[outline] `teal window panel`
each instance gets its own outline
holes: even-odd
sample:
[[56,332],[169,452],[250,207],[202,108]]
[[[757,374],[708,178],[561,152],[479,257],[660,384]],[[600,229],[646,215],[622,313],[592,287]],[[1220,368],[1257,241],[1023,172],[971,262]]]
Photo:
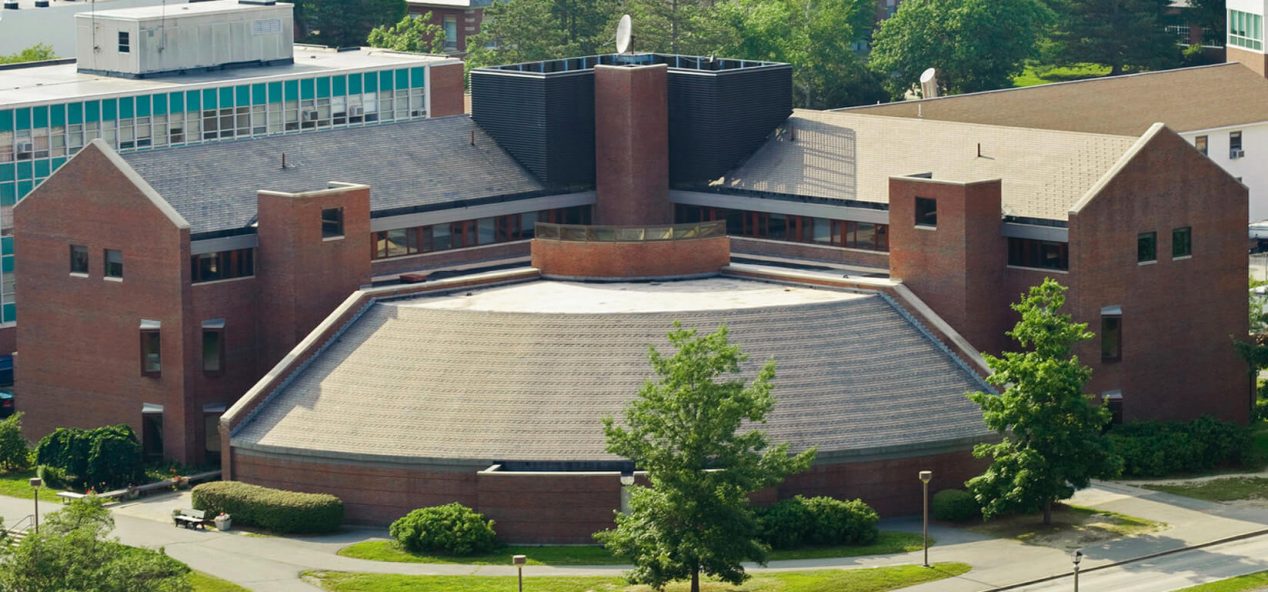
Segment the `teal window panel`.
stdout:
[[217,96],[216,89],[205,89],[202,93],[202,105],[204,109],[213,109],[217,108]]
[[0,164],[0,182],[9,181],[15,181],[14,165],[12,164]]
[[68,159],[64,157],[55,157],[50,160],[50,167],[51,171],[55,171],[59,169]]
[[36,178],[43,178],[49,176],[50,172],[50,162],[46,159],[39,159],[34,162],[34,173]]
[[265,104],[267,103],[266,96],[266,85],[261,83],[262,84],[255,84],[251,86],[251,104],[256,105]]
[[31,125],[31,108],[22,108],[14,110],[15,116],[15,121],[16,129],[22,130],[25,129],[30,129]]
[[219,106],[223,108],[232,106],[234,97],[234,87],[224,87],[219,89]]
[[119,99],[118,98],[119,119],[130,119],[136,117],[135,106],[135,102],[133,97],[124,97]]
[[118,101],[115,99],[105,99],[101,101],[101,117],[102,121],[109,121],[116,120],[118,116]]
[[151,115],[151,95],[144,95],[136,97],[136,117],[147,117]]
[[268,90],[269,103],[277,103],[283,101],[282,82],[271,82],[267,84]]
[[237,106],[247,106],[251,104],[251,88],[247,85],[242,85],[234,88],[233,91],[235,95]]
[[381,90],[393,90],[394,86],[393,71],[381,71],[379,74],[379,82]]
[[5,256],[0,259],[0,271],[3,271],[5,273],[12,273],[14,266],[14,258],[11,256]]
[[363,77],[364,83],[364,92],[377,92],[379,75],[377,72],[366,72]]
[[166,94],[152,95],[152,115],[166,115],[168,112],[168,107],[170,99],[169,95]]
[[13,206],[16,202],[16,185],[13,183],[0,183],[0,205],[7,206]]
[[0,132],[13,131],[14,127],[13,122],[13,114],[12,110],[0,110]]
[[300,81],[301,99],[312,100],[315,96],[315,80],[311,79],[304,79]]
[[66,125],[66,112],[65,114],[66,106],[63,104],[50,105],[50,122],[52,127],[60,127]]
[[331,80],[327,77],[316,78],[316,93],[318,98],[329,98],[331,91]]
[[348,94],[353,95],[362,93],[362,73],[353,73],[348,76],[347,83],[348,88],[347,89]]
[[16,308],[14,304],[3,304],[3,322],[16,322]]
[[84,121],[84,104],[76,102],[67,104],[67,114],[68,124],[82,124]]
[[284,82],[285,93],[284,95],[286,101],[297,100],[299,97],[299,81],[295,80],[289,80]]
[[45,128],[49,127],[49,119],[48,106],[40,106],[32,108],[32,112],[33,124],[34,128]]
[[409,71],[406,69],[403,69],[395,71],[395,82],[396,88],[403,89],[409,88]]
[[33,181],[19,181],[17,184],[17,199],[20,200],[30,193],[34,187]]
[[84,108],[84,123],[91,123],[101,121],[100,112],[100,103],[97,101],[87,101],[83,104]]
[[175,92],[168,95],[169,112],[173,114],[183,113],[186,110],[185,103],[186,94],[182,92]]
[[6,255],[12,255],[15,253],[13,245],[14,240],[12,236],[7,236],[0,239],[0,250]]
[[335,76],[331,78],[331,92],[333,96],[342,96],[348,94],[347,89],[347,82],[345,76]]
[[423,67],[411,68],[412,87],[417,88],[422,88],[425,84],[425,71]]
[[186,106],[185,110],[188,112],[196,112],[201,110],[202,103],[201,99],[203,94],[198,91],[189,91],[186,95]]

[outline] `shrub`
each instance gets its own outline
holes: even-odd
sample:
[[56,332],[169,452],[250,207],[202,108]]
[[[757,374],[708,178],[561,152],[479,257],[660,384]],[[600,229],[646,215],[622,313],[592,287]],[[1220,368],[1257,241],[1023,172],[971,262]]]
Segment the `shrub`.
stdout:
[[37,443],[36,450],[37,463],[62,470],[69,477],[78,477],[86,473],[88,455],[90,444],[87,431],[77,428],[59,428],[45,436]]
[[45,486],[53,488],[63,488],[71,486],[71,480],[64,470],[47,465],[37,465],[37,474],[42,480]]
[[323,533],[337,530],[343,522],[344,510],[342,501],[333,495],[295,492],[275,489],[238,482],[224,481],[198,485],[192,492],[192,501],[194,508],[206,511],[214,515],[223,512],[231,515],[235,524],[252,525],[277,533]]
[[798,496],[781,501],[758,511],[761,540],[774,549],[788,549],[808,545],[859,545],[874,542],[879,535],[877,527],[879,516],[870,506],[860,500],[845,501],[827,497],[807,498]]
[[1252,421],[1268,421],[1268,397],[1264,397],[1262,396],[1256,401],[1253,414]]
[[113,489],[137,483],[144,478],[142,448],[134,432],[128,425],[119,425],[102,427],[92,431],[86,468],[86,474],[81,476],[91,485],[105,489]]
[[29,465],[29,447],[21,432],[21,412],[18,412],[0,421],[0,471],[6,471],[25,470]]
[[812,527],[812,515],[800,496],[780,501],[770,506],[758,510],[758,521],[761,540],[774,549],[791,549],[805,545]]
[[930,511],[934,519],[951,522],[964,522],[981,518],[981,509],[976,499],[969,492],[958,489],[946,489],[935,493],[931,501]]
[[1189,422],[1139,422],[1117,426],[1110,431],[1109,436],[1114,449],[1124,460],[1123,477],[1155,477],[1178,473],[1189,473],[1209,470],[1220,466],[1239,465],[1248,460],[1251,447],[1251,433],[1246,427],[1205,417]]
[[391,524],[388,532],[406,549],[415,552],[440,552],[452,555],[467,555],[491,550],[496,545],[493,521],[485,519],[483,515],[457,502],[443,505],[416,509]]

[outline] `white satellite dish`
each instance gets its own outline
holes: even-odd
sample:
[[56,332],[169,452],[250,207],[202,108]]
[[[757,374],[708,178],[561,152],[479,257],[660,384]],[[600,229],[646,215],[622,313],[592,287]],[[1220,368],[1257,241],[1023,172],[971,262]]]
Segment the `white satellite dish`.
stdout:
[[619,21],[616,33],[616,44],[617,52],[621,54],[627,53],[630,46],[632,34],[631,16],[627,14],[622,16]]
[[936,68],[930,67],[925,70],[920,76],[919,81],[922,93],[922,98],[934,98],[938,96],[938,89]]

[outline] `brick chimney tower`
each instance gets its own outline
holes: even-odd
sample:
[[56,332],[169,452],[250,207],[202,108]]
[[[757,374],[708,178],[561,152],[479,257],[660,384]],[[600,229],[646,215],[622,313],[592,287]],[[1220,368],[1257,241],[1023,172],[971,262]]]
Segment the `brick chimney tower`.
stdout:
[[668,122],[667,65],[651,65],[625,66],[596,65],[594,69],[595,107],[596,192],[595,223],[602,225],[639,225],[672,224],[673,209],[668,197]]

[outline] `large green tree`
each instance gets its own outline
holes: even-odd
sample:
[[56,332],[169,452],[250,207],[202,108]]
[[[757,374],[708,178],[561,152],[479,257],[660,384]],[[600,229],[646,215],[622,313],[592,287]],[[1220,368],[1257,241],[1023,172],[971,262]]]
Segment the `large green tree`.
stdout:
[[894,98],[900,98],[917,84],[920,75],[927,67],[938,69],[938,80],[943,90],[950,93],[976,92],[1012,86],[1012,78],[1023,70],[1025,60],[1036,55],[1039,42],[1053,14],[1041,0],[903,0],[894,16],[884,21],[873,37],[874,44],[870,62],[872,68],[885,78],[886,87]]
[[432,14],[428,12],[418,17],[408,15],[393,25],[378,26],[370,31],[367,40],[369,46],[389,49],[397,51],[421,53],[443,53],[445,34],[442,27],[432,22]]
[[304,41],[335,47],[352,47],[365,45],[370,31],[376,27],[396,23],[406,15],[406,0],[296,0],[295,19],[298,28],[296,36]]
[[1043,524],[1050,524],[1052,503],[1070,497],[1077,490],[1088,486],[1092,478],[1113,477],[1121,471],[1123,461],[1111,450],[1109,440],[1102,432],[1111,419],[1107,406],[1094,404],[1083,388],[1092,373],[1073,353],[1074,345],[1093,337],[1084,323],[1076,323],[1063,311],[1066,288],[1049,277],[1011,306],[1022,318],[1009,333],[1025,351],[1003,353],[1003,357],[985,356],[992,372],[987,381],[1003,390],[1001,394],[978,392],[967,395],[982,408],[985,425],[1001,434],[999,442],[980,444],[974,450],[975,457],[992,459],[985,473],[969,480],[966,485],[982,505],[984,517],[1013,512],[1043,511]]
[[629,559],[636,567],[629,575],[631,581],[662,589],[670,581],[690,578],[692,592],[699,592],[701,573],[736,585],[747,579],[741,561],[765,562],[766,548],[757,540],[758,526],[748,500],[749,493],[780,483],[787,475],[807,469],[814,455],[813,449],[790,455],[787,443],[771,446],[762,431],[741,426],[763,424],[776,402],[772,393],[775,365],[773,359],[762,365],[750,385],[737,375],[748,357],[729,341],[726,327],[703,337],[676,324],[667,336],[675,352],[669,356],[649,347],[649,357],[657,379],[646,383],[626,410],[623,425],[610,417],[603,419],[608,452],[630,459],[647,474],[651,487],[634,486],[628,513],[618,515],[616,528],[595,535],[616,556]]
[[1129,69],[1144,70],[1174,67],[1179,64],[1181,54],[1175,35],[1165,30],[1166,22],[1165,13],[1172,0],[1051,0],[1054,9],[1060,16],[1051,37],[1050,59],[1066,63],[1094,63],[1111,67],[1110,75],[1118,75]]
[[90,592],[184,592],[192,590],[187,578],[189,568],[157,551],[124,546],[107,536],[113,526],[113,519],[97,498],[87,498],[72,501],[61,510],[47,516],[38,533],[30,533],[17,545],[0,545],[0,590],[30,592],[60,592],[72,590]]
[[480,32],[468,38],[468,66],[475,67],[580,56],[614,52],[615,19],[620,17],[616,3],[600,0],[495,0],[485,9]]
[[56,59],[57,57],[51,45],[41,43],[25,49],[22,51],[14,54],[0,55],[0,64],[9,64],[40,61]]

